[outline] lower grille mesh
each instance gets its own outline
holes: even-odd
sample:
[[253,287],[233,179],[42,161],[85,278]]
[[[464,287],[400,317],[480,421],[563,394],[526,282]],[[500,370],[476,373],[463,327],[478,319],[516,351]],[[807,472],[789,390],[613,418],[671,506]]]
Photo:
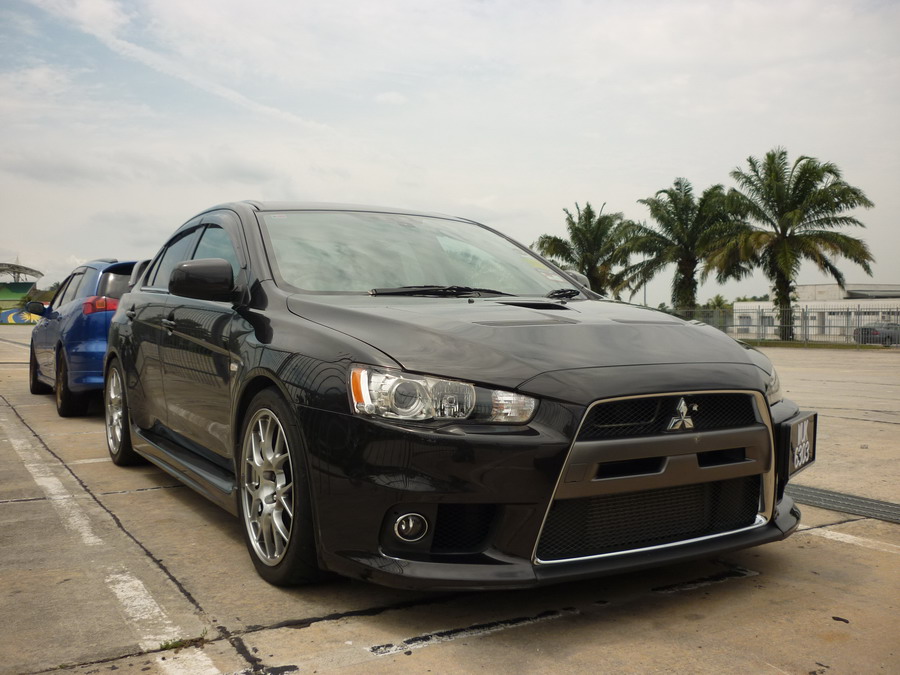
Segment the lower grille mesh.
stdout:
[[556,501],[551,507],[538,548],[537,557],[543,561],[563,560],[650,547],[706,536],[724,533],[753,525],[759,509],[760,481],[758,476],[621,494]]
[[441,504],[438,508],[435,531],[431,549],[433,553],[468,553],[480,551],[483,547],[495,518],[496,505],[490,504],[483,505]]

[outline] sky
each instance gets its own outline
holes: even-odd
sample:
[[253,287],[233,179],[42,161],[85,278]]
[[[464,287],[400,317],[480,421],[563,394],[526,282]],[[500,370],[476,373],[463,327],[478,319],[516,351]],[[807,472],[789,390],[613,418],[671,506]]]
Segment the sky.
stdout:
[[[243,199],[329,201],[421,209],[476,219],[528,245],[544,233],[565,236],[565,209],[588,202],[638,221],[650,220],[646,207],[637,203],[685,176],[699,193],[712,184],[734,185],[729,172],[777,147],[839,165],[847,182],[864,190],[876,207],[854,213],[867,227],[847,232],[865,239],[876,257],[872,278],[848,261],[838,261],[848,283],[900,283],[900,3],[896,0],[602,0],[253,0],[3,0],[0,4],[0,262],[15,262],[43,271],[40,288],[62,279],[79,263],[99,257],[149,259],[178,226],[209,206]],[[744,282],[703,283],[697,299],[766,294],[769,283],[758,273]],[[653,306],[670,301],[671,267],[647,286],[646,303]],[[801,270],[798,283],[830,283],[809,262]]]

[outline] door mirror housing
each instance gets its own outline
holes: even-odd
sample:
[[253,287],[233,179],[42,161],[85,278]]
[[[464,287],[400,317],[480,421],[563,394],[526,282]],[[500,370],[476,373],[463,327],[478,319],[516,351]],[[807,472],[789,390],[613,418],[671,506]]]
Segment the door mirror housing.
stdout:
[[24,308],[26,312],[39,316],[43,316],[46,309],[43,303],[38,301],[31,301],[26,304]]
[[577,271],[571,270],[566,270],[566,273],[571,277],[575,279],[579,284],[585,288],[590,289],[590,282],[587,276]]
[[179,296],[210,301],[227,302],[233,302],[237,295],[234,285],[234,276],[231,264],[222,258],[210,258],[185,261],[178,264],[171,274],[168,286],[169,292]]

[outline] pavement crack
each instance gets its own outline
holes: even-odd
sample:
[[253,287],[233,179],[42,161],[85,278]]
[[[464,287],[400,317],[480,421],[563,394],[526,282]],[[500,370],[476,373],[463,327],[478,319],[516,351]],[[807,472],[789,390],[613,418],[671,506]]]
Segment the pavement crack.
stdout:
[[45,502],[51,499],[48,497],[45,496],[41,497],[36,497],[22,498],[8,499],[0,500],[0,505],[9,504],[25,503],[36,502]]
[[374,655],[381,656],[399,653],[461,638],[478,637],[499,631],[561,618],[582,613],[577,608],[567,608],[546,610],[535,615],[501,620],[473,625],[466,627],[438,631],[408,638],[398,643],[390,643],[369,647],[368,651]]
[[127,490],[115,490],[105,491],[98,493],[102,496],[132,494],[162,490],[179,489],[188,487],[180,483],[179,485],[153,486],[152,487],[138,488]]
[[656,587],[650,589],[651,592],[656,593],[669,594],[692,590],[715,584],[722,583],[732,579],[758,576],[759,572],[721,561],[716,561],[729,568],[721,572],[697,579],[664,586]]
[[807,532],[813,530],[824,530],[833,527],[850,523],[858,522],[870,519],[865,517],[860,517],[856,518],[847,518],[847,519],[831,523],[813,526],[801,526],[797,529],[798,533]]
[[439,604],[456,600],[470,596],[471,594],[460,593],[436,596],[422,600],[420,599],[400,602],[394,604],[348,611],[313,617],[284,621],[265,626],[255,625],[247,627],[238,634],[249,634],[265,630],[270,630],[284,628],[303,629],[319,623],[337,621],[349,618],[377,616],[386,612],[403,610]]

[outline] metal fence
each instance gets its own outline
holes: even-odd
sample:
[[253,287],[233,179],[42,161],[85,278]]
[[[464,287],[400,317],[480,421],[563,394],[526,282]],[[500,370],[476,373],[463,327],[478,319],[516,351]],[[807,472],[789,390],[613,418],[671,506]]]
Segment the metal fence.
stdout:
[[[867,344],[900,344],[900,304],[879,306],[865,305],[853,306],[813,306],[795,307],[790,312],[764,308],[732,309],[679,309],[671,312],[687,320],[697,320],[715,327],[738,339],[750,341],[788,341],[810,343]],[[874,323],[896,325],[882,328],[875,334],[869,327]]]

